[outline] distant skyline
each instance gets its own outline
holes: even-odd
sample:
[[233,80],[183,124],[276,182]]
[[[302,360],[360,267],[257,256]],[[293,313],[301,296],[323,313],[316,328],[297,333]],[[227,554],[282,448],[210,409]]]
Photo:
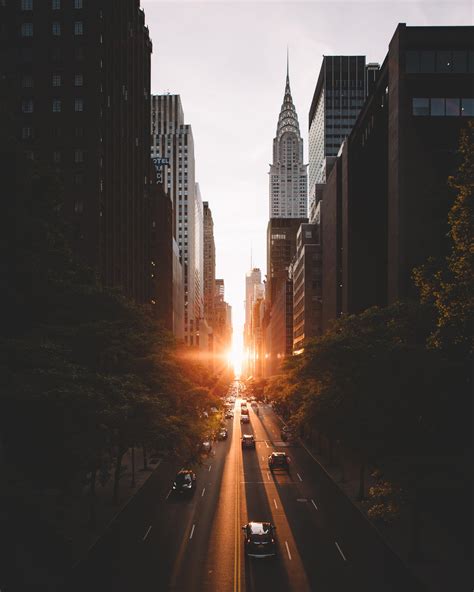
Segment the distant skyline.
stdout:
[[141,0],[153,43],[152,66],[152,93],[159,94],[167,92],[180,94],[186,122],[192,125],[195,144],[196,174],[204,201],[208,201],[213,213],[216,247],[216,277],[225,279],[226,299],[232,306],[234,337],[240,347],[244,321],[245,275],[252,263],[266,274],[266,231],[269,199],[268,174],[276,128],[285,88],[287,45],[290,53],[290,77],[292,93],[304,142],[304,163],[308,162],[307,138],[309,110],[323,55],[365,55],[368,62],[382,62],[398,23],[403,22],[410,26],[473,25],[473,2],[432,2],[428,1],[380,2],[317,2],[305,1],[272,2],[267,0],[229,2],[220,0],[201,2],[193,0]]

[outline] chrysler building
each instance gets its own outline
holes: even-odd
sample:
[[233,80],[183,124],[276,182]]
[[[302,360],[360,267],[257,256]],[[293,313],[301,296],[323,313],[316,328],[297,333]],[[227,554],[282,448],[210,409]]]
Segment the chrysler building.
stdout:
[[307,218],[307,165],[303,164],[303,141],[300,134],[298,119],[294,104],[292,99],[290,87],[288,62],[284,98],[278,121],[276,137],[273,142],[273,162],[270,166],[269,179],[269,193],[270,197],[269,218]]

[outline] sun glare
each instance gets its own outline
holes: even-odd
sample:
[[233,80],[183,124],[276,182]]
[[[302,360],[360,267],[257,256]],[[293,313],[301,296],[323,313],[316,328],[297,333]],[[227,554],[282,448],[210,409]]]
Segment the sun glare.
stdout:
[[243,355],[243,351],[242,344],[240,343],[234,338],[232,345],[232,349],[228,353],[228,358],[230,363],[233,368],[236,378],[240,377],[242,370]]

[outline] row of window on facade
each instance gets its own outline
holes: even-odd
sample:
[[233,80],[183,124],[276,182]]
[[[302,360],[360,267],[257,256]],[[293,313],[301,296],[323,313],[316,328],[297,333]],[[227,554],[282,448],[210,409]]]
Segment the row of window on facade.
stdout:
[[[21,109],[23,113],[34,113],[34,99],[23,99],[21,105]],[[61,99],[52,99],[51,106],[52,112],[62,112],[63,102]],[[81,98],[74,98],[74,112],[84,112],[84,100]]]
[[[34,53],[32,47],[20,47],[19,50],[19,56],[20,60],[24,63],[29,63],[33,61]],[[61,62],[62,58],[62,52],[60,47],[55,47],[51,49],[50,56],[50,61],[56,63]],[[74,58],[78,61],[83,61],[85,57],[85,48],[81,46],[82,47],[74,47]],[[102,60],[99,60],[100,69],[103,65]]]
[[[51,10],[60,10],[62,6],[68,5],[72,5],[74,9],[83,9],[83,0],[51,0]],[[20,0],[20,7],[22,11],[32,11],[34,8],[34,0]],[[46,3],[46,0],[39,0],[39,3],[43,5]]]
[[[23,75],[22,77],[21,84],[23,88],[34,88],[34,80],[33,76],[29,75]],[[54,87],[61,87],[63,83],[63,78],[62,74],[57,73],[53,73],[51,79],[51,85]],[[83,86],[84,82],[83,73],[74,74],[73,82],[75,86],[79,87]]]
[[[20,31],[21,37],[30,38],[34,36],[34,26],[32,22],[23,22]],[[82,21],[75,21],[73,25],[73,31],[75,36],[82,36],[84,33],[84,27]],[[56,21],[51,24],[51,32],[53,36],[61,36],[61,22]]]
[[405,73],[474,73],[474,51],[470,50],[441,50],[437,51],[431,50],[422,50],[418,51],[412,50],[407,50],[405,56]]
[[412,114],[415,116],[474,116],[474,98],[412,98]]

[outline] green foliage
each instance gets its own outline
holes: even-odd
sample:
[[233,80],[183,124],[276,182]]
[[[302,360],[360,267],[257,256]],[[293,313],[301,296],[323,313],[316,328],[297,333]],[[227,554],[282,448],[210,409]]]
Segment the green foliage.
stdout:
[[66,487],[98,469],[102,479],[110,473],[111,459],[134,445],[188,456],[194,453],[206,426],[200,415],[202,409],[219,401],[217,392],[224,387],[224,378],[217,386],[203,367],[185,358],[170,336],[162,331],[146,309],[127,300],[119,291],[102,287],[92,271],[75,261],[67,242],[59,188],[47,171],[29,171],[4,157],[0,171],[10,195],[2,220],[2,238],[5,242],[1,261],[2,283],[5,287],[4,332],[0,342],[0,436],[8,466],[38,485]]
[[429,343],[432,347],[455,350],[456,355],[465,356],[474,352],[474,202],[474,124],[471,120],[462,132],[459,149],[461,164],[456,175],[448,181],[457,194],[449,214],[448,220],[450,229],[451,251],[444,261],[429,260],[427,264],[414,270],[413,276],[423,302],[431,303],[435,308],[437,314],[436,325],[429,338]]

